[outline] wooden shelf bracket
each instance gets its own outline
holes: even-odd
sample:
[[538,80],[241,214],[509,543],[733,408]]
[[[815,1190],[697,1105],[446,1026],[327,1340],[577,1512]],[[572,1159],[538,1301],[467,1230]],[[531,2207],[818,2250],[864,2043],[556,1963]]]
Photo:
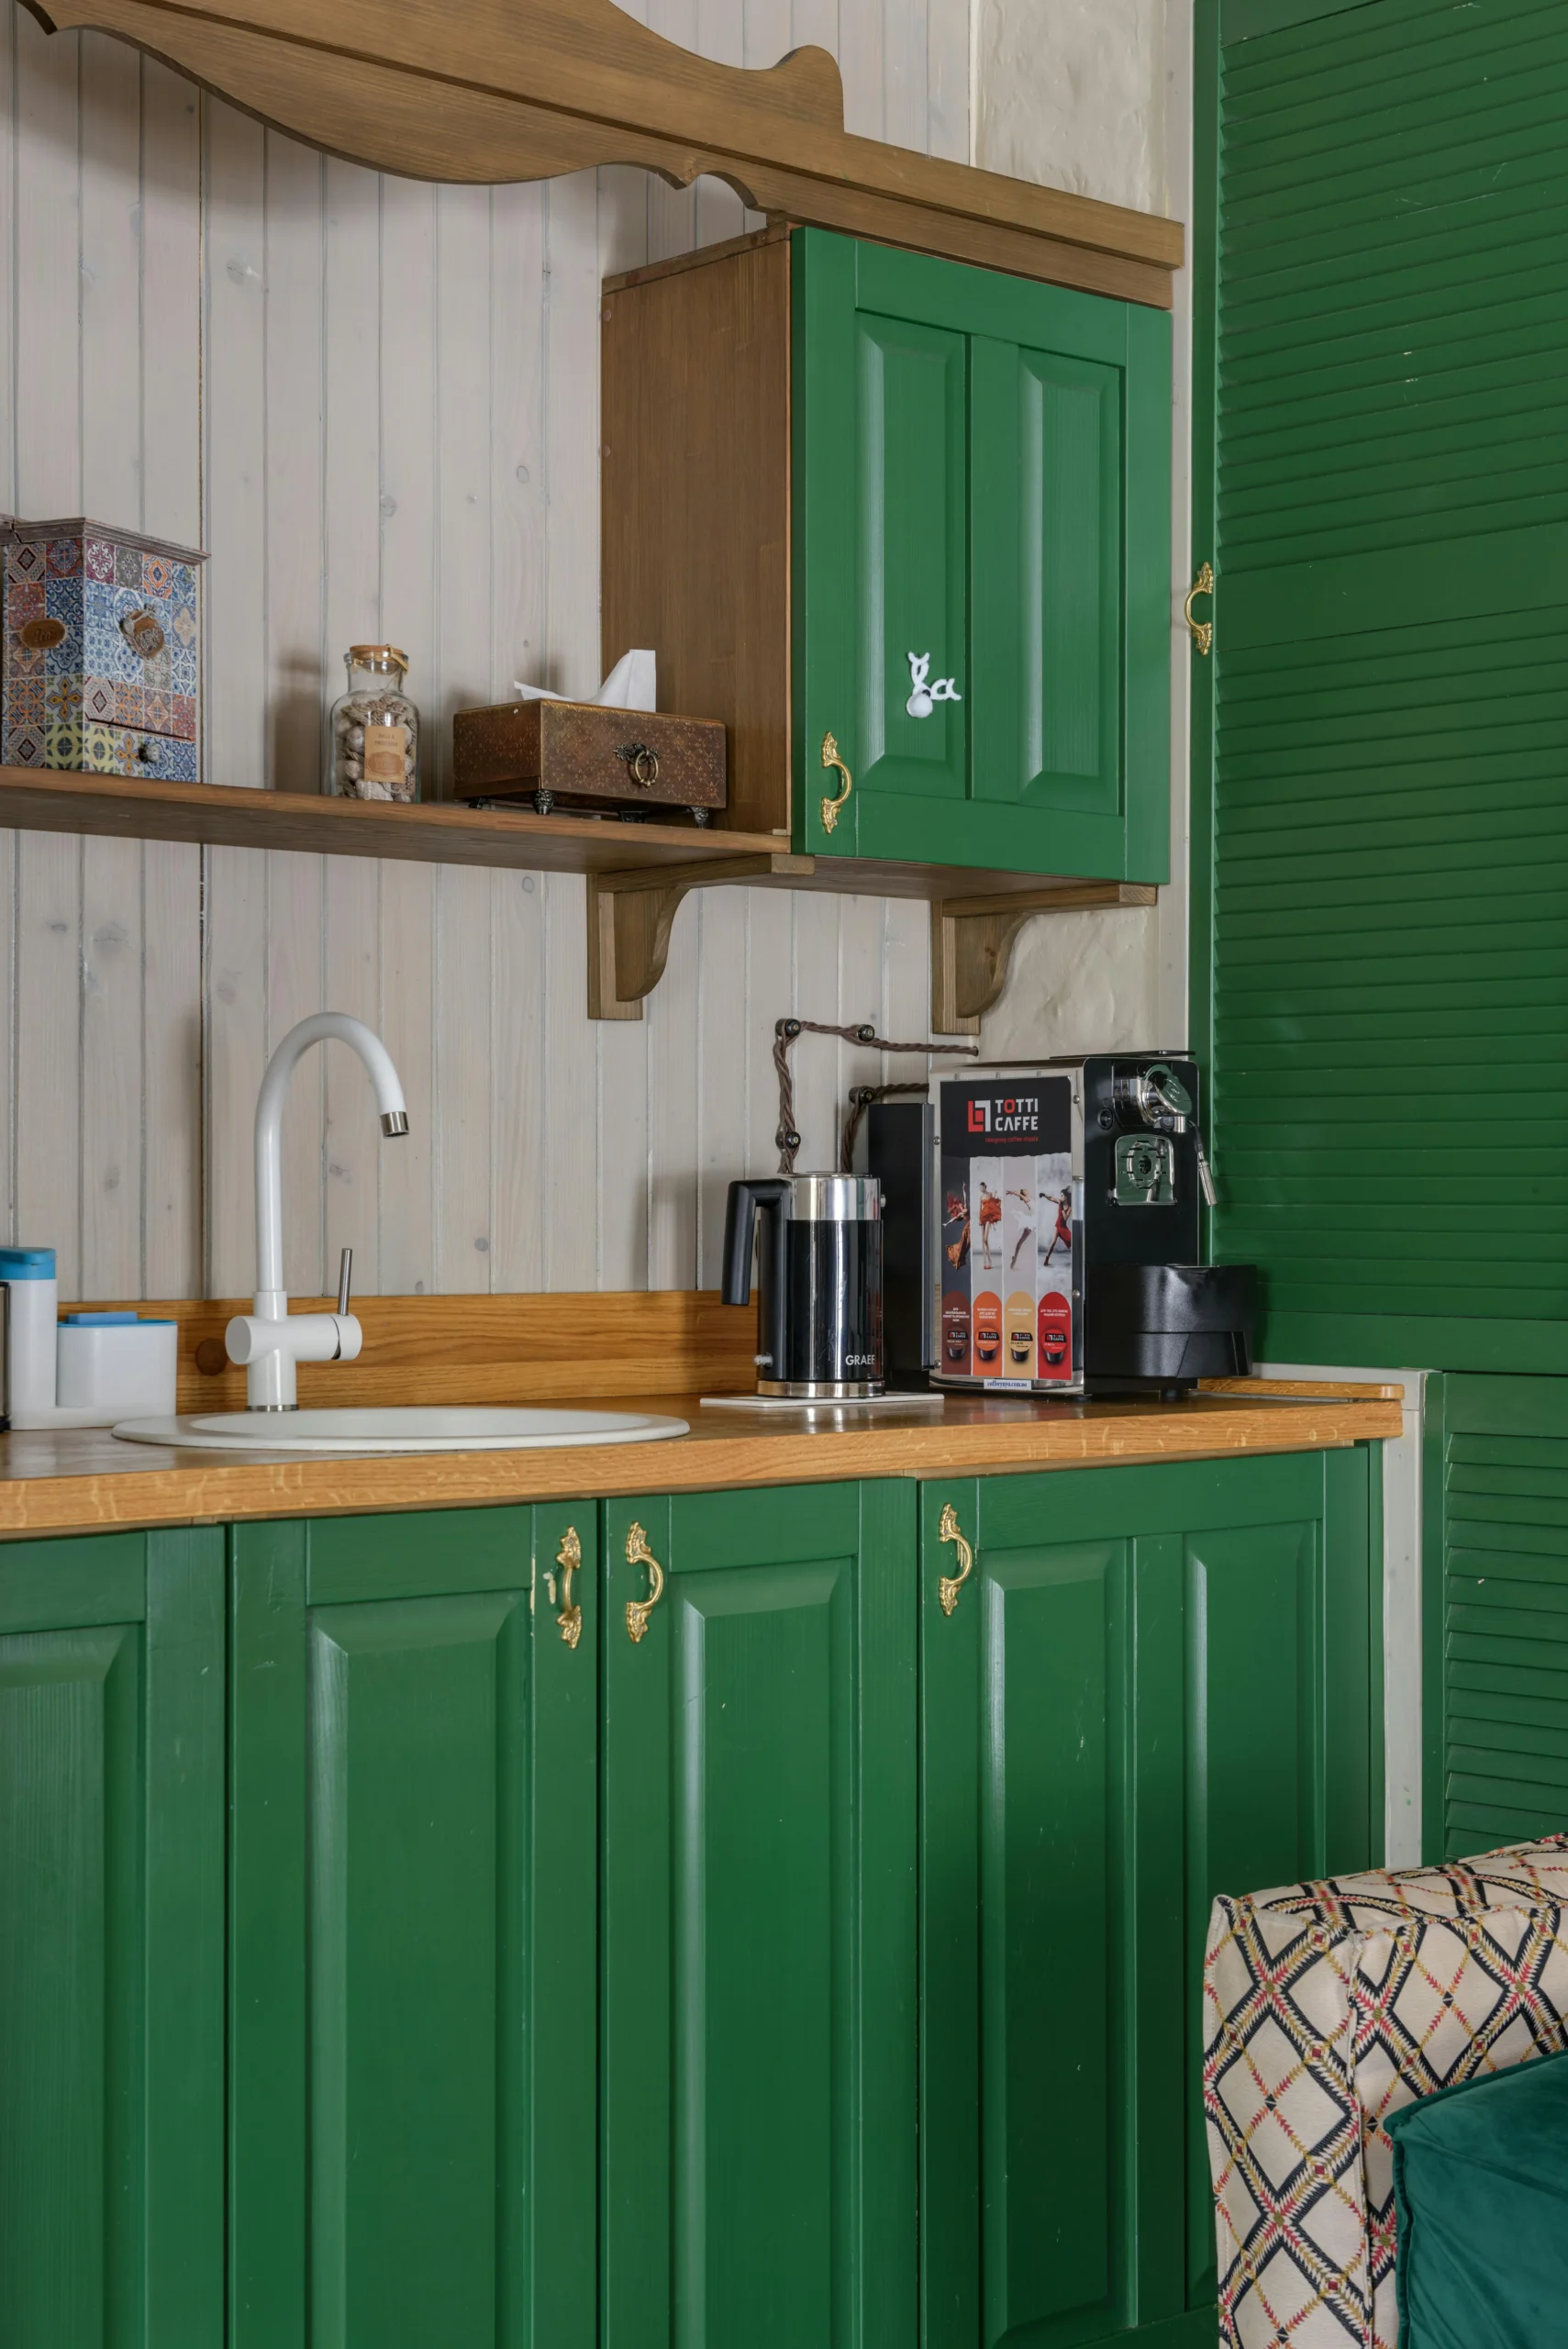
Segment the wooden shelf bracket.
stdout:
[[1052,911],[1154,905],[1158,891],[1151,885],[1120,883],[1056,881],[1006,895],[934,897],[931,902],[931,1023],[933,1034],[977,1034],[983,1014],[997,1001],[1006,985],[1015,941],[1026,923],[1036,914]]
[[778,853],[744,855],[694,863],[589,874],[587,880],[588,1014],[592,1019],[641,1019],[643,999],[654,987],[665,970],[674,915],[686,894],[694,888],[740,883],[756,885],[776,881],[787,886],[810,878],[817,867],[814,857]]

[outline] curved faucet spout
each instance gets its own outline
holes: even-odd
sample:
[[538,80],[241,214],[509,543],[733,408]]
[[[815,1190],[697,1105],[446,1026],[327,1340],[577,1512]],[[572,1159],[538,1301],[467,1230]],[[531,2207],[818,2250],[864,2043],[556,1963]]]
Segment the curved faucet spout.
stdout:
[[258,1261],[255,1309],[259,1316],[280,1319],[288,1309],[283,1273],[281,1132],[284,1106],[292,1073],[305,1052],[318,1041],[336,1040],[350,1045],[361,1059],[374,1090],[384,1135],[406,1134],[408,1115],[396,1069],[384,1043],[363,1022],[349,1015],[325,1011],[300,1022],[283,1038],[268,1063],[258,1097],[254,1141]]

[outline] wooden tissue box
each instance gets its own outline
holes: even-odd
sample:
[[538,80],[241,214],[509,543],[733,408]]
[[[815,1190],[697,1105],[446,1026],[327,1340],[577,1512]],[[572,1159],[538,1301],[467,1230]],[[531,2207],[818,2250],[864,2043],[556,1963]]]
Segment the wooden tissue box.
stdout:
[[453,713],[453,786],[459,798],[528,802],[539,809],[613,813],[684,807],[701,823],[727,804],[726,728],[718,721],[556,700],[528,700]]

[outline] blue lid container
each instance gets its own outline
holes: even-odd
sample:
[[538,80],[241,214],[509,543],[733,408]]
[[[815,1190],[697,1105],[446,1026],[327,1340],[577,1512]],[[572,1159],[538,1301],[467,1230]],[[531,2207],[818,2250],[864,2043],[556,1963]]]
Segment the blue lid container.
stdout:
[[0,1247],[0,1281],[52,1280],[56,1278],[56,1251],[50,1248]]

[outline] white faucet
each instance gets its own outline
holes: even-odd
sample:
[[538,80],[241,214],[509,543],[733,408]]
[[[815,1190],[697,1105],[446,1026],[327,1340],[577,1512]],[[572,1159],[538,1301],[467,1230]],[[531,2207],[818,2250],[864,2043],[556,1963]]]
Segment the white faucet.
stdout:
[[229,1360],[247,1370],[247,1408],[251,1410],[285,1410],[296,1408],[296,1364],[300,1361],[353,1360],[360,1353],[362,1337],[360,1321],[348,1311],[350,1252],[344,1250],[337,1313],[289,1315],[283,1269],[281,1125],[289,1080],[300,1057],[314,1043],[332,1038],[350,1045],[362,1060],[375,1092],[384,1136],[399,1136],[407,1132],[407,1116],[400,1079],[384,1043],[364,1023],[348,1015],[328,1011],[302,1020],[282,1040],[267,1066],[258,1097],[254,1140],[258,1266],[253,1314],[232,1318],[225,1334]]

